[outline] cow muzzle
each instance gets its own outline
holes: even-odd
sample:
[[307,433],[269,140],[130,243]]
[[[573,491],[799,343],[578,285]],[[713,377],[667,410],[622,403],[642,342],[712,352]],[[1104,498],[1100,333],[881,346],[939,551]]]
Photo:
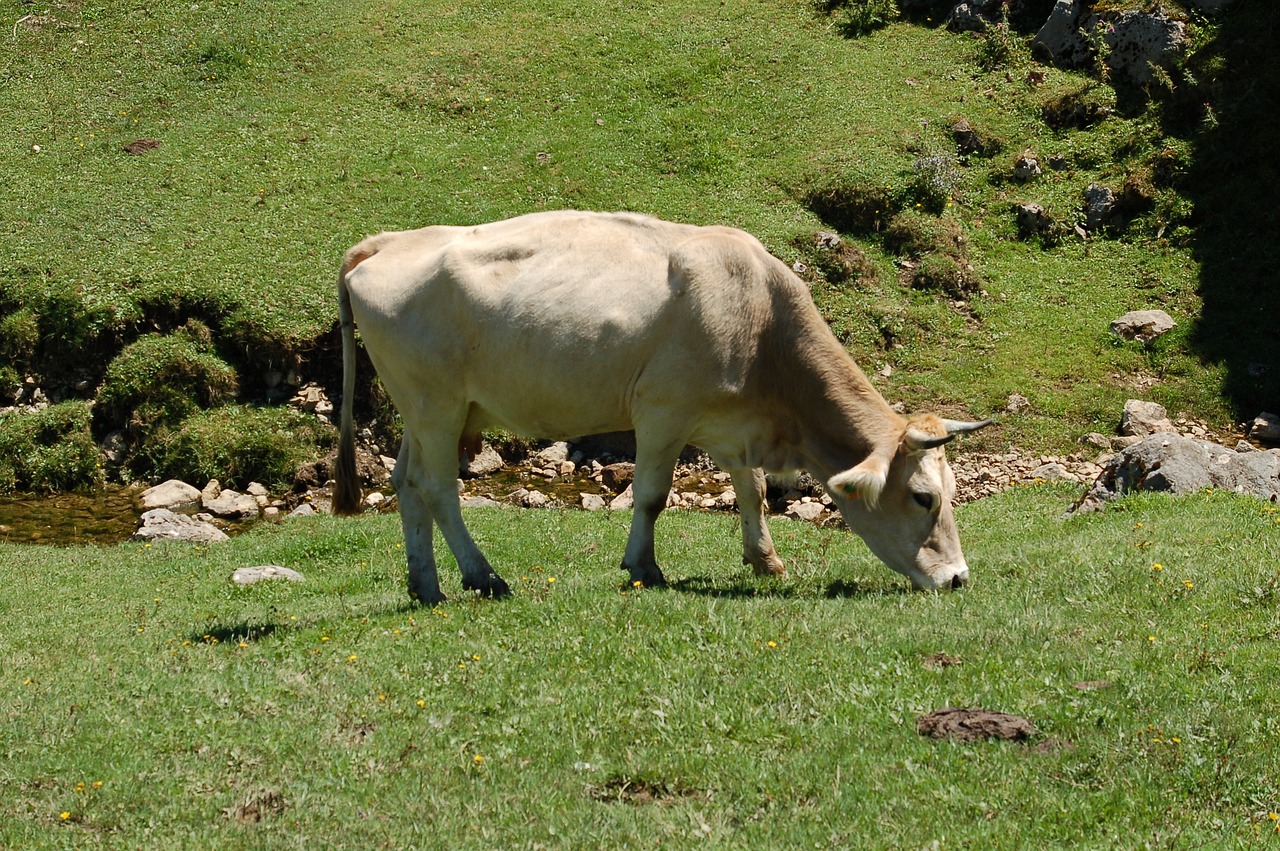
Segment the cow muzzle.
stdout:
[[913,575],[912,580],[916,590],[928,590],[943,591],[958,590],[966,585],[969,580],[969,568],[963,564],[958,567],[945,567],[939,568],[918,578]]

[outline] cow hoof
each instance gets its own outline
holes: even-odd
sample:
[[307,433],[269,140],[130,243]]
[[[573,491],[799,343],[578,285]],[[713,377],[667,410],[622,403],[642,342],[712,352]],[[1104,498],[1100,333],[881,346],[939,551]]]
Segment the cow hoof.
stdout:
[[409,596],[412,601],[428,607],[435,607],[446,602],[447,599],[445,595],[437,589],[433,592],[425,592],[414,589],[411,585],[409,589]]
[[755,576],[781,576],[786,574],[785,566],[781,559],[775,555],[773,555],[762,560],[753,562],[753,568]]
[[630,580],[633,585],[639,583],[644,587],[652,587],[665,586],[667,583],[664,575],[656,565],[640,568],[633,568],[623,565],[623,569],[629,571]]
[[477,582],[464,579],[463,585],[466,590],[476,592],[479,596],[493,598],[503,598],[511,595],[510,588],[502,578],[495,573],[490,573],[484,580]]

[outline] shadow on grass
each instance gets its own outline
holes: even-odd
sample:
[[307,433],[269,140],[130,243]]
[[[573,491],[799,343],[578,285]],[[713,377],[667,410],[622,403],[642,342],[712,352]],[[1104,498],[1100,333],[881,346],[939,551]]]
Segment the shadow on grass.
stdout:
[[228,643],[255,642],[271,636],[281,627],[276,623],[254,624],[243,621],[237,624],[211,627],[201,631],[192,632],[187,639],[193,643]]
[[827,599],[868,598],[896,595],[907,593],[902,587],[868,586],[856,581],[837,580],[829,583],[824,588],[805,585],[783,584],[749,578],[725,581],[695,576],[668,583],[667,587],[673,591],[723,599],[794,599],[820,596]]

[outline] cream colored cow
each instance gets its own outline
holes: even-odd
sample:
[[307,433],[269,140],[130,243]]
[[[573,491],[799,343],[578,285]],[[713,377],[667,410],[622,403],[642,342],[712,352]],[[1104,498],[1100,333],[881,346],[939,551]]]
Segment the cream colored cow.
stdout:
[[344,357],[344,386],[335,511],[359,511],[352,418],[355,375],[355,324],[383,383],[403,418],[404,436],[394,475],[408,554],[409,594],[429,606],[442,602],[433,550],[433,524],[438,524],[459,565],[464,587],[492,597],[510,593],[463,525],[456,487],[460,448],[478,447],[481,429],[497,426],[527,436],[561,438],[634,428],[637,448],[632,524],[622,563],[632,580],[652,585],[665,581],[655,559],[654,524],[666,501],[677,456],[687,443],[701,447],[733,478],[744,535],[744,559],[759,575],[784,572],[765,521],[765,470],[807,469],[825,481],[845,520],[883,561],[924,590],[963,586],[969,574],[951,511],[955,482],[940,445],[985,423],[956,423],[928,415],[905,419],[891,409],[827,328],[802,281],[752,237],[738,229],[675,224],[639,215],[565,211],[540,213],[473,227],[440,226],[371,236],[346,253],[338,286]]

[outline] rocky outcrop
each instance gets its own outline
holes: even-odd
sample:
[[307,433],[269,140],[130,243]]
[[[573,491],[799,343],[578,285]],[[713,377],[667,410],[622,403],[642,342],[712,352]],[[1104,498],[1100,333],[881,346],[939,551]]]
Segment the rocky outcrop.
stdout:
[[1274,502],[1280,500],[1280,450],[1259,451],[1250,447],[1242,451],[1231,450],[1211,442],[1170,433],[1156,433],[1119,453],[1107,463],[1098,478],[1070,512],[1078,514],[1093,511],[1119,496],[1138,491],[1152,491],[1187,494],[1210,488],[1249,494]]

